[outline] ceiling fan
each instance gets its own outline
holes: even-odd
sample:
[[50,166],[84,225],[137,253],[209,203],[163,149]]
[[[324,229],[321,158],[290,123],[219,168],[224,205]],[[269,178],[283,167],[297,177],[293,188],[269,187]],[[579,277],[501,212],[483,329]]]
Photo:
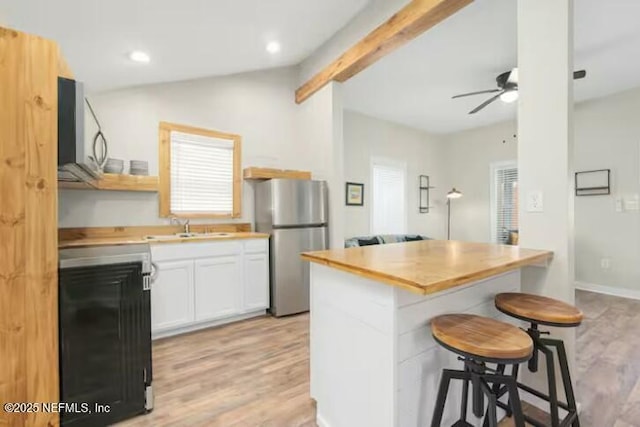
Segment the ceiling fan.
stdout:
[[[513,102],[518,99],[518,68],[514,68],[510,71],[504,72],[496,77],[496,80],[498,88],[456,95],[451,98],[453,99],[481,94],[494,93],[498,93],[493,96],[469,112],[469,114],[474,114],[481,110],[499,98],[503,101],[508,103]],[[573,72],[574,79],[583,79],[586,75],[586,71],[583,70]]]

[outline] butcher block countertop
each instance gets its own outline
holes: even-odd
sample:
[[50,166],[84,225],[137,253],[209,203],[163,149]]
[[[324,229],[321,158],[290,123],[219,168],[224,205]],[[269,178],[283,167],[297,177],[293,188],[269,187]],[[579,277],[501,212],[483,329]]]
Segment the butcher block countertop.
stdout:
[[96,238],[84,238],[80,239],[59,241],[59,249],[81,247],[138,244],[143,244],[147,243],[152,244],[185,243],[189,243],[211,241],[219,241],[245,239],[258,239],[269,238],[269,234],[252,232],[231,232],[227,233],[216,233],[209,235],[200,235],[192,237],[182,237],[175,235],[166,235],[159,238],[156,235],[155,238],[135,237],[118,237],[110,238],[106,237]]
[[424,295],[434,293],[530,265],[545,263],[553,257],[552,251],[526,249],[514,246],[455,241],[425,240],[413,242],[386,244],[302,253],[301,257],[305,260],[321,264]]

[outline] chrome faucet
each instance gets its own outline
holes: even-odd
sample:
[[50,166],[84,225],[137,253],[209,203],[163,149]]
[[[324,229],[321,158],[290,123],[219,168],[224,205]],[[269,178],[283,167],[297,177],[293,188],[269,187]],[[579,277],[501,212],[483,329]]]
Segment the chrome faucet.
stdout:
[[170,217],[169,217],[171,226],[172,225],[180,225],[184,227],[184,231],[182,231],[186,234],[190,234],[190,221],[191,220],[187,219],[183,222],[181,222],[176,216],[172,216]]

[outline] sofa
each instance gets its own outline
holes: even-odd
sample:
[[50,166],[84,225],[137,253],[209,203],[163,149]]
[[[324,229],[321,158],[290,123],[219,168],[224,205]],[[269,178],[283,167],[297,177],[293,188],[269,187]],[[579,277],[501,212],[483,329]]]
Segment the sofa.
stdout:
[[428,237],[414,234],[392,234],[388,235],[377,235],[353,237],[345,240],[345,248],[373,245],[392,243],[406,242],[424,240],[431,240]]

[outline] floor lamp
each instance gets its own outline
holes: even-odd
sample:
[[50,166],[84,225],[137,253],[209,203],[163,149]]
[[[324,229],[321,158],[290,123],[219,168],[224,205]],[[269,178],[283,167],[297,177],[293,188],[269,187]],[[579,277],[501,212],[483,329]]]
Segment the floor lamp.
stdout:
[[462,193],[459,191],[454,187],[451,191],[447,193],[447,198],[448,216],[448,220],[447,239],[450,240],[451,236],[451,203],[452,199],[457,199],[461,197],[462,197]]

